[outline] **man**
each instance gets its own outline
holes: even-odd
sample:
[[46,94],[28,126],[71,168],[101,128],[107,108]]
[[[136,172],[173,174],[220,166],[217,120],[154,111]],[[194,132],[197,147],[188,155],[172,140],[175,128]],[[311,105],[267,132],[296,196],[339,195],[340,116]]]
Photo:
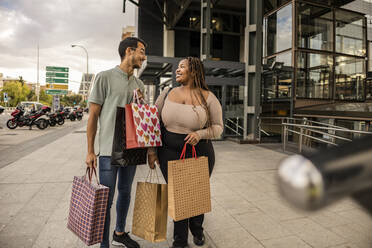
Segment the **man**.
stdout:
[[104,231],[103,240],[101,244],[101,248],[105,248],[109,247],[110,210],[114,197],[116,181],[118,177],[118,197],[116,205],[117,216],[116,221],[116,226],[113,235],[113,245],[123,245],[128,248],[140,248],[139,244],[131,238],[125,230],[126,219],[130,203],[131,187],[136,170],[136,166],[119,167],[111,166],[111,156],[117,105],[123,107],[131,102],[134,90],[136,90],[141,97],[144,90],[144,86],[143,82],[133,76],[133,70],[140,68],[142,64],[146,59],[145,50],[146,44],[143,40],[133,37],[129,37],[120,42],[119,49],[119,54],[121,58],[121,64],[110,70],[101,72],[96,77],[95,82],[88,100],[90,105],[89,108],[89,117],[87,127],[87,133],[88,153],[86,159],[86,163],[88,167],[97,166],[97,158],[94,149],[94,144],[97,127],[97,122],[99,119],[99,173],[100,183],[110,188]]

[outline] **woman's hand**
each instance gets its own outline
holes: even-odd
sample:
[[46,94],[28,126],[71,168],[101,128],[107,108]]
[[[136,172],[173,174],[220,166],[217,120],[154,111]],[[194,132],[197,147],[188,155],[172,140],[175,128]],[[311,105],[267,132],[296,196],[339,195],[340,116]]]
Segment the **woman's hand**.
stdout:
[[186,138],[184,139],[188,145],[189,144],[190,144],[194,146],[197,145],[200,140],[200,136],[195,132],[191,132],[193,133],[188,134]]
[[148,156],[148,164],[150,168],[151,169],[155,169],[156,164],[160,165],[159,164],[159,161],[156,153],[149,153]]
[[144,96],[142,92],[138,87],[136,90],[137,91],[137,95],[139,99],[140,100],[144,100]]

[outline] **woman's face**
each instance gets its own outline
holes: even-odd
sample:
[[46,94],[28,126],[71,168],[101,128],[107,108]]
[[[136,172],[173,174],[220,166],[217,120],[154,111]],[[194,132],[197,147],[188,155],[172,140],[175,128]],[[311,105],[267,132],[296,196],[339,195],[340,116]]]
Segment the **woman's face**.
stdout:
[[190,75],[188,61],[185,59],[180,61],[178,68],[176,71],[176,82],[177,82],[183,85],[187,85],[190,78]]

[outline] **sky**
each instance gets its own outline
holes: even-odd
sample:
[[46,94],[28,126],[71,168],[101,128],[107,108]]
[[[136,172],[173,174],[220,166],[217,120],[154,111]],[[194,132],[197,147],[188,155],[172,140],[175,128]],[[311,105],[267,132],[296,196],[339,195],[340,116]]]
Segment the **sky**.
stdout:
[[86,71],[86,54],[83,49],[78,47],[72,48],[72,44],[82,45],[87,49],[89,57],[89,73],[95,73],[112,68],[121,62],[117,51],[123,28],[127,26],[134,26],[135,20],[135,6],[127,1],[126,8],[126,13],[122,13],[123,5],[123,0],[0,0],[0,72],[5,77],[20,77],[29,82],[37,82],[37,48],[39,43],[39,81],[41,85],[45,85],[45,66],[56,66],[69,67],[69,90],[78,91],[82,76]]

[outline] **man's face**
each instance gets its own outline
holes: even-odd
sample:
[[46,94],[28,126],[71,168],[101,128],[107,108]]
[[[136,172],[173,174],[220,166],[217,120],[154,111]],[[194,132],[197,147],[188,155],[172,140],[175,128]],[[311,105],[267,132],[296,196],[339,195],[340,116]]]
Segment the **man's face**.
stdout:
[[132,58],[132,62],[131,60],[134,69],[138,69],[141,68],[142,64],[146,59],[147,58],[145,54],[145,49],[144,45],[140,42],[138,42],[137,47],[134,51],[133,49]]

